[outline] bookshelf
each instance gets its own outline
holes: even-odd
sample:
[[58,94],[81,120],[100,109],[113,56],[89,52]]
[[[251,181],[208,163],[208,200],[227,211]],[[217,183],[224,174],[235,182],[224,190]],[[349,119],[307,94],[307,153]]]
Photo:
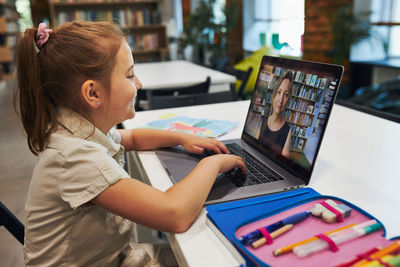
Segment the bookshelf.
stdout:
[[[291,90],[291,95],[283,114],[284,118],[289,124],[291,128],[291,145],[290,150],[293,152],[303,152],[308,138],[307,135],[309,128],[312,128],[316,120],[316,116],[322,108],[320,104],[323,95],[326,94],[323,103],[327,102],[326,100],[334,94],[334,91],[325,93],[325,89],[328,85],[328,78],[300,71],[294,72],[292,72],[294,78]],[[283,74],[284,70],[278,67],[271,69],[263,69],[261,73],[261,77],[256,85],[256,89],[254,103],[252,107],[253,115],[258,124],[255,128],[261,127],[261,121],[272,114],[272,101],[273,91],[279,76]],[[324,122],[322,118],[319,118],[322,124]]]
[[330,85],[329,85],[327,89],[327,91],[323,99],[319,114],[318,113],[319,126],[323,126],[326,124],[326,120],[328,115],[328,113],[330,106],[331,100],[335,93],[335,87]]
[[59,25],[68,22],[77,20],[94,21],[108,21],[116,23],[123,29],[126,34],[134,56],[135,62],[144,62],[161,61],[165,60],[168,54],[168,41],[167,37],[166,26],[161,23],[161,14],[159,7],[163,0],[110,0],[106,1],[98,0],[49,0],[49,4],[51,17],[52,25]]
[[0,80],[12,80],[15,66],[14,65],[14,55],[17,37],[19,33],[18,24],[18,20],[19,16],[16,10],[15,5],[15,1],[9,0],[0,0]]

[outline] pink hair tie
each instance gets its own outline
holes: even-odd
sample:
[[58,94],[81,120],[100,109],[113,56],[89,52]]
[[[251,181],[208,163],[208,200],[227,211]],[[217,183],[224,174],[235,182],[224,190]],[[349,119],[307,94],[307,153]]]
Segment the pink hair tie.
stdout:
[[52,33],[52,30],[47,28],[47,25],[43,22],[39,24],[36,36],[36,44],[39,49],[41,49],[47,42],[49,38],[49,34]]

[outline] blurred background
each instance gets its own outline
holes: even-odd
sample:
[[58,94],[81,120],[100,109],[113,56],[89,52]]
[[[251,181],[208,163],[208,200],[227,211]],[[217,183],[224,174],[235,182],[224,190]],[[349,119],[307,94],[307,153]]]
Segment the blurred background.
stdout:
[[[73,20],[111,21],[121,26],[125,32],[134,55],[135,63],[183,60],[221,71],[228,67],[246,71],[252,66],[253,70],[243,90],[243,98],[250,98],[262,56],[269,55],[337,64],[345,66],[345,72],[338,96],[337,103],[392,120],[400,122],[400,0],[193,0],[0,0],[0,116],[1,120],[0,163],[1,174],[0,183],[0,200],[8,206],[20,220],[24,222],[24,205],[28,186],[35,159],[28,150],[26,142],[12,109],[12,91],[15,68],[14,54],[17,38],[29,27],[35,26],[44,21],[51,27]],[[23,266],[22,247],[4,228],[0,228],[0,266]]]
[[[397,90],[390,90],[398,84],[400,61],[400,0],[240,0],[80,0],[0,0],[0,80],[12,80],[14,68],[12,61],[16,37],[28,27],[44,22],[53,27],[68,21],[80,20],[101,21],[107,20],[119,24],[126,32],[131,46],[134,52],[135,62],[147,62],[183,59],[212,68],[221,69],[227,64],[242,70],[251,65],[256,71],[263,54],[288,57],[345,65],[345,72],[338,98],[385,112],[399,114]],[[246,95],[250,97],[257,71],[253,72],[245,90]]]

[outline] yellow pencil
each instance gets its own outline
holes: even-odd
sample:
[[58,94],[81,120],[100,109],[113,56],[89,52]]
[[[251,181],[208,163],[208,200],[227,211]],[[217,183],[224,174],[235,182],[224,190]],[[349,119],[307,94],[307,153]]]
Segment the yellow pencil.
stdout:
[[[291,245],[285,246],[287,247],[280,248],[274,251],[273,254],[276,256],[278,256],[292,251],[294,247],[310,242],[318,239],[318,237],[315,237],[315,236],[308,239],[295,243]],[[347,229],[356,225],[357,224],[351,224],[349,225],[335,230],[325,233],[325,235],[327,235],[340,231]]]
[[[397,241],[379,251],[376,252],[369,257],[372,259],[376,259],[382,257],[395,251],[400,248],[400,241]],[[365,260],[361,260],[352,266],[353,267],[358,267],[363,265],[369,262],[370,261]]]
[[[283,234],[291,229],[294,225],[292,224],[287,224],[280,228],[270,234],[271,238],[273,239]],[[255,249],[265,244],[267,241],[265,237],[261,238],[252,243],[252,247]]]
[[[382,266],[380,262],[378,260],[374,260],[372,261],[362,265],[362,267],[375,267]],[[395,257],[392,255],[386,255],[380,258],[381,262],[387,263],[393,258]]]

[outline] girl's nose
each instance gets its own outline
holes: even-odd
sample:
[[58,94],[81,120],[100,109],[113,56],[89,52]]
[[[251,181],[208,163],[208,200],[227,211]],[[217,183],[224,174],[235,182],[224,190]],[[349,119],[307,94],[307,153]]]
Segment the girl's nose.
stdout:
[[136,90],[140,90],[142,88],[142,84],[140,80],[137,78],[136,81]]

